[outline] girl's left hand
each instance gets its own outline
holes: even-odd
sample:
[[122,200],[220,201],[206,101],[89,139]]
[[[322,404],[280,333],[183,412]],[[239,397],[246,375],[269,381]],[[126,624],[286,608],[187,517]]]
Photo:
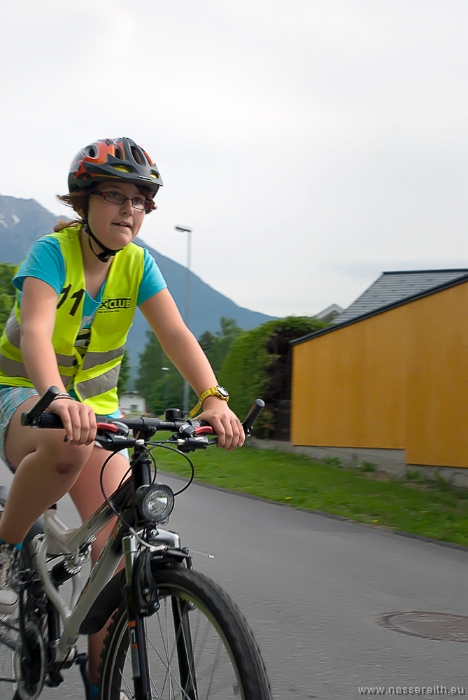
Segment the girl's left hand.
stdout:
[[203,405],[204,410],[200,415],[196,416],[196,420],[205,420],[211,425],[218,437],[218,442],[217,446],[225,449],[229,451],[244,444],[245,438],[244,431],[241,422],[231,410],[226,402],[214,396],[206,398]]

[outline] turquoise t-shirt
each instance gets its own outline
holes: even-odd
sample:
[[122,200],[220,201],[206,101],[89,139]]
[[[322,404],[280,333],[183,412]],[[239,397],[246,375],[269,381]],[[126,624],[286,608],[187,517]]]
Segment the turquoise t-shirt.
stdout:
[[[49,284],[56,292],[59,297],[64,286],[65,276],[65,265],[59,242],[55,237],[44,237],[34,242],[26,258],[21,264],[13,280],[14,286],[21,292],[25,277],[35,277]],[[139,306],[156,293],[167,287],[166,283],[153,257],[144,248],[144,270],[138,293],[137,304]],[[88,325],[89,317],[94,315],[101,302],[104,285],[95,300],[86,292],[83,308],[83,316],[84,324]]]

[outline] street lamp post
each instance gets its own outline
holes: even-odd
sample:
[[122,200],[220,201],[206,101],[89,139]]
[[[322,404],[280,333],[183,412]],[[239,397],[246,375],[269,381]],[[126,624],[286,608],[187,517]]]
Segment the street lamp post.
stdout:
[[[185,319],[185,325],[190,329],[190,288],[191,266],[191,237],[192,231],[189,227],[175,226],[175,230],[179,232],[187,233],[187,257],[186,280]],[[189,409],[189,385],[186,379],[184,380],[183,403],[183,410],[187,412]]]
[[164,373],[164,411],[168,408],[167,404],[168,400],[168,376],[169,368],[167,367],[162,367],[161,369]]

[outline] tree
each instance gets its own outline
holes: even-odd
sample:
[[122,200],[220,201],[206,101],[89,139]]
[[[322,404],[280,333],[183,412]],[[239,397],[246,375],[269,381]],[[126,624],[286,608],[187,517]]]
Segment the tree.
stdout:
[[[149,410],[156,415],[162,414],[167,407],[181,408],[183,404],[183,391],[184,381],[177,369],[167,357],[156,337],[151,331],[146,331],[147,342],[143,352],[139,356],[138,378],[136,382],[136,388],[145,397]],[[208,358],[216,374],[220,371],[226,357],[234,341],[243,332],[234,319],[221,317],[220,322],[221,329],[214,334],[206,330],[201,336],[199,340],[201,346]],[[189,405],[195,405],[198,399],[191,389],[189,397]]]
[[162,360],[162,348],[152,332],[148,330],[146,334],[147,341],[144,348],[143,353],[139,353],[139,358],[138,377],[136,381],[136,388],[140,393],[145,394],[155,379],[159,378],[161,374]]
[[[167,407],[181,408],[183,404],[183,389],[184,381],[177,369],[165,354],[158,340],[151,331],[147,331],[147,341],[143,353],[139,354],[139,360],[138,377],[136,381],[136,389],[145,397],[149,411],[156,415],[160,415]],[[197,399],[192,390],[189,399],[194,405]]]
[[252,330],[242,333],[235,341],[221,371],[219,380],[231,393],[230,406],[239,417],[243,419],[256,398],[262,398],[266,405],[258,421],[257,433],[265,437],[275,436],[280,408],[291,399],[291,361],[292,355],[290,341],[326,327],[324,323],[309,317],[288,317],[270,321]]
[[15,289],[12,283],[12,279],[14,275],[16,267],[14,265],[7,263],[0,263],[0,332],[2,332],[14,302],[15,294]]
[[118,383],[118,393],[119,395],[125,391],[127,387],[130,376],[130,366],[128,356],[126,352],[122,359],[119,376]]
[[207,356],[215,373],[218,374],[221,370],[225,360],[234,342],[243,332],[234,319],[221,316],[220,321],[221,329],[214,334],[209,331],[205,331],[199,338],[199,343]]
[[203,350],[208,358],[213,353],[216,343],[216,336],[212,333],[206,329],[199,338],[199,342]]

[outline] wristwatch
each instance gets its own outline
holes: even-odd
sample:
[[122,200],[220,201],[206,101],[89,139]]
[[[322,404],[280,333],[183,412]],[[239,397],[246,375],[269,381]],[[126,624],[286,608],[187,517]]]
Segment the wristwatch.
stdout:
[[216,396],[221,399],[227,402],[229,401],[229,394],[227,390],[221,386],[217,385],[208,389],[202,393],[196,406],[193,407],[189,413],[189,417],[192,418],[197,415],[202,406],[203,402],[210,396]]
[[202,393],[199,399],[199,403],[203,404],[204,400],[210,396],[216,396],[221,399],[227,402],[229,401],[229,392],[223,387],[219,385],[212,387]]

